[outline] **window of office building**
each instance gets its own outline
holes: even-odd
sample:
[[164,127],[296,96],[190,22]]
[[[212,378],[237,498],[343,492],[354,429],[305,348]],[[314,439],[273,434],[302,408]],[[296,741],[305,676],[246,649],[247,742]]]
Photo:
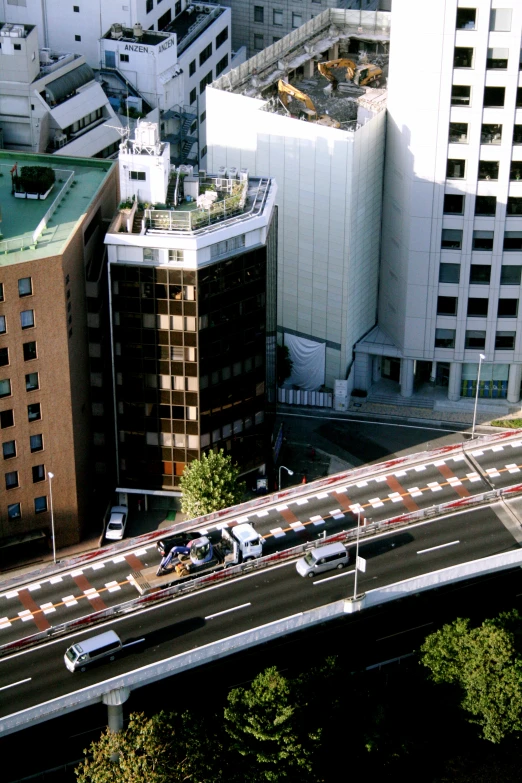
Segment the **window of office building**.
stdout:
[[487,317],[488,309],[488,298],[477,298],[471,297],[468,299],[467,314],[468,317]]
[[37,483],[41,481],[45,480],[45,468],[43,464],[41,465],[37,465],[32,467],[32,473],[33,483]]
[[495,216],[496,210],[496,196],[477,196],[475,203],[475,216]]
[[515,348],[515,344],[516,332],[497,331],[495,337],[495,350],[512,350]]
[[487,53],[487,69],[499,69],[503,70],[507,69],[508,65],[509,49],[495,47],[497,48],[488,48]]
[[503,107],[505,100],[505,87],[498,87],[488,86],[484,88],[484,107]]
[[522,266],[516,265],[502,265],[501,270],[501,274],[500,285],[520,285],[521,279]]
[[499,170],[499,161],[493,161],[479,160],[478,179],[481,180],[498,180]]
[[216,77],[218,77],[228,66],[228,53],[217,63],[216,68]]
[[480,349],[485,347],[486,333],[485,331],[467,330],[465,334],[465,348],[472,349]]
[[228,40],[229,34],[228,26],[227,26],[217,35],[216,40],[216,44],[215,46],[216,50],[224,43]]
[[461,229],[442,229],[441,242],[441,248],[446,249],[459,250],[462,246],[462,235],[463,233]]
[[476,26],[476,9],[472,8],[457,8],[456,27],[457,30],[474,30]]
[[200,52],[199,57],[199,63],[200,67],[211,57],[212,53],[212,42],[211,42]]
[[141,181],[146,181],[146,172],[136,171],[130,170],[129,175],[130,180]]
[[493,249],[494,233],[493,231],[484,231],[477,230],[473,231],[472,248],[475,251],[490,251]]
[[460,264],[455,264],[441,263],[439,267],[439,283],[459,283],[460,277]]
[[18,471],[10,471],[5,474],[5,482],[6,490],[7,490],[19,487]]
[[6,332],[6,321],[5,316],[1,315],[0,316],[0,334],[2,334]]
[[264,7],[262,6],[254,6],[254,22],[259,23],[264,23]]
[[456,194],[445,194],[444,199],[444,203],[443,210],[444,214],[455,214],[462,215],[464,212],[465,199],[464,195]]
[[451,95],[451,105],[460,106],[469,106],[471,101],[471,86],[461,85],[453,85]]
[[191,90],[189,97],[189,101],[190,105],[191,105],[196,102],[197,98],[197,93],[196,88],[195,88]]
[[4,398],[10,396],[11,396],[11,383],[10,379],[4,379],[0,381],[0,398]]
[[454,68],[473,68],[473,55],[474,51],[473,48],[467,47],[455,47],[454,54]]
[[490,31],[507,32],[511,31],[511,25],[512,9],[509,8],[505,9],[492,9],[490,12],[490,25],[489,27]]
[[292,12],[292,28],[297,28],[303,24],[303,18],[301,13],[298,13]]
[[171,21],[172,17],[172,12],[169,8],[158,20],[158,30],[163,31]]
[[490,281],[491,273],[491,266],[487,265],[472,264],[470,268],[470,279],[469,277],[470,284],[489,285]]
[[283,11],[281,10],[275,10],[274,8],[273,13],[273,25],[278,26],[282,26],[283,24]]
[[8,410],[2,411],[0,413],[0,429],[8,428],[14,426],[14,413],[12,409]]
[[498,124],[482,124],[481,131],[481,144],[500,144],[502,139],[502,125]]
[[26,329],[34,327],[34,310],[26,310],[20,312],[21,328]]
[[200,94],[202,94],[205,90],[207,85],[211,84],[213,80],[212,71],[211,69],[207,74],[200,82]]
[[11,520],[21,518],[21,503],[15,503],[7,505],[8,518]]
[[504,251],[522,251],[522,231],[506,231],[504,234],[504,245],[503,247]]
[[449,139],[450,143],[468,143],[468,124],[466,123],[450,122],[449,127]]
[[24,361],[28,361],[33,360],[37,358],[37,345],[36,341],[31,341],[23,344],[23,355]]
[[16,441],[14,440],[3,442],[2,447],[3,456],[4,460],[10,459],[16,457]]
[[456,297],[438,296],[437,303],[437,315],[446,315],[453,316],[457,314],[457,308],[458,298]]
[[522,161],[512,161],[510,167],[510,181],[518,181],[522,180]]
[[0,302],[4,301],[4,292],[3,283],[0,283]]
[[447,178],[462,179],[465,177],[465,167],[466,161],[463,159],[448,159],[447,164]]
[[26,387],[26,391],[33,391],[39,389],[39,376],[38,372],[26,374],[25,379]]
[[29,277],[18,280],[18,285],[19,297],[23,297],[32,295],[32,279]]
[[9,351],[8,347],[3,347],[1,348],[0,349],[0,366],[5,366],[9,365]]
[[498,303],[497,318],[516,318],[518,314],[518,299],[510,298],[511,299],[503,298],[499,298]]
[[522,145],[522,125],[519,124],[514,126],[513,139],[513,145]]
[[34,509],[36,514],[41,513],[47,511],[47,496],[41,496],[34,499]]
[[146,12],[147,14],[153,11],[153,0],[146,0]]
[[41,418],[41,408],[40,403],[34,403],[27,406],[28,414],[28,421],[30,422],[42,419]]
[[455,348],[455,329],[447,329],[437,328],[435,334],[435,348]]
[[522,215],[522,197],[513,197],[509,196],[507,206],[507,216],[517,216]]
[[30,448],[31,454],[38,451],[43,450],[43,438],[42,434],[38,434],[30,436]]
[[260,51],[264,49],[264,36],[261,34],[254,34],[254,48],[256,51]]
[[193,76],[196,71],[196,60],[194,60],[190,62],[189,67],[189,76]]

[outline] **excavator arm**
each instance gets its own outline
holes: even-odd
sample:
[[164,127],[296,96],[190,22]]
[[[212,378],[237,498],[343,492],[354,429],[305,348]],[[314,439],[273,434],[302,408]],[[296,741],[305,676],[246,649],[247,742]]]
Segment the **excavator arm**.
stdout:
[[314,105],[310,97],[289,83],[279,79],[278,84],[278,88],[279,96],[285,108],[288,108],[288,95],[303,103],[307,110],[307,114],[318,116]]
[[318,63],[318,69],[320,73],[332,83],[333,90],[337,88],[338,80],[332,72],[335,69],[345,68],[346,72],[346,80],[351,82],[354,78],[357,67],[353,61],[345,58],[337,59]]

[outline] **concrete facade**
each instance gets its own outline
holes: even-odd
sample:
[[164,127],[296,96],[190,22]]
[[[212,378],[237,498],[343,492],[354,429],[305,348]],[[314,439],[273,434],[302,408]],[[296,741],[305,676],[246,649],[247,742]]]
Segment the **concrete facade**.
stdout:
[[[387,361],[385,376],[397,382],[402,396],[411,396],[415,386],[425,381],[447,388],[449,400],[476,396],[479,355],[484,354],[478,396],[517,402],[520,398],[520,371],[522,359],[522,313],[519,308],[522,261],[522,72],[520,68],[522,5],[511,0],[501,4],[487,0],[466,1],[448,0],[425,9],[412,0],[394,0],[390,63],[385,184],[379,311],[380,336],[367,338],[357,348],[357,362],[365,363],[363,352],[373,358],[378,376]],[[413,61],[423,62],[423,87],[412,100],[411,90],[405,88]],[[359,377],[363,388],[369,389],[371,372],[363,371]],[[391,361],[393,357],[401,363],[400,378]],[[423,35],[410,35],[417,26]],[[385,347],[390,341],[396,350]]]

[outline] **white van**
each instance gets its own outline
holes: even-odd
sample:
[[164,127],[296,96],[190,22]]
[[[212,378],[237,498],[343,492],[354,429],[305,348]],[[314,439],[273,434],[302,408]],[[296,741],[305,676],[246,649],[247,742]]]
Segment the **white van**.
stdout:
[[349,554],[343,544],[339,543],[334,543],[328,545],[316,547],[307,552],[305,556],[297,561],[296,566],[297,572],[302,576],[306,576],[312,578],[317,574],[334,569],[343,569],[349,562]]
[[66,667],[72,672],[79,670],[83,672],[89,664],[108,656],[110,660],[114,660],[115,654],[122,649],[122,643],[118,635],[113,631],[108,631],[93,637],[91,637],[73,645],[66,650],[64,657]]

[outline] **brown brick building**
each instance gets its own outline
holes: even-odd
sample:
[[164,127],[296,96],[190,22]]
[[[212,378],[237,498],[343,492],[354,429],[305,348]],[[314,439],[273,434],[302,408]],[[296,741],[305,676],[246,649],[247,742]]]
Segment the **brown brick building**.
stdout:
[[[104,446],[104,404],[92,400],[90,385],[99,376],[96,360],[101,361],[101,335],[88,327],[88,311],[99,318],[103,296],[103,238],[105,226],[118,206],[117,166],[108,161],[0,152],[0,199],[2,206],[0,258],[0,462],[3,474],[0,478],[0,559],[15,545],[50,537],[51,521],[49,473],[53,473],[52,494],[57,548],[77,542],[86,524],[95,484],[96,472],[103,474],[103,462],[98,464],[93,442]],[[19,173],[23,166],[51,166],[55,172],[56,182],[46,201],[14,197],[10,173],[16,163]]]

